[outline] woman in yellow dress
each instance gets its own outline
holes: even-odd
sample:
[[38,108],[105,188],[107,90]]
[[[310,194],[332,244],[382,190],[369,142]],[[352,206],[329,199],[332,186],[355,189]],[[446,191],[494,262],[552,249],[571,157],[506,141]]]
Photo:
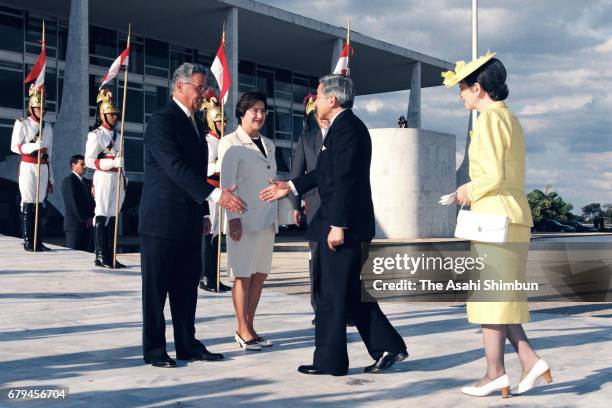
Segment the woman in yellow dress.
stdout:
[[[457,189],[457,201],[461,204],[471,205],[471,211],[507,216],[509,220],[507,244],[498,248],[494,263],[489,256],[489,270],[497,270],[507,278],[525,280],[528,248],[532,223],[531,211],[524,191],[525,167],[525,149],[524,136],[519,122],[503,101],[510,94],[506,82],[506,71],[504,65],[494,57],[495,53],[487,52],[486,55],[468,63],[458,62],[454,71],[443,72],[444,84],[449,88],[459,83],[460,97],[467,110],[476,110],[480,113],[473,131],[468,152],[470,181]],[[500,390],[504,398],[508,396],[510,382],[504,368],[504,350],[506,337],[517,351],[522,367],[522,378],[512,394],[521,394],[534,387],[536,380],[542,377],[548,381],[552,381],[548,364],[536,354],[529,342],[522,325],[529,321],[528,302],[512,300],[501,302],[467,302],[468,321],[481,325],[487,366],[486,374],[476,385],[462,388],[462,392],[475,396],[484,396]],[[482,251],[486,244],[474,243],[477,251]]]

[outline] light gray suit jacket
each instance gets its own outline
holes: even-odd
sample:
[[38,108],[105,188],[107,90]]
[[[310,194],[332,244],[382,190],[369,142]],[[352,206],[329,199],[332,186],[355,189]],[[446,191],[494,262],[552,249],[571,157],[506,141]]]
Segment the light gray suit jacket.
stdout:
[[276,178],[277,165],[275,159],[275,146],[271,140],[260,135],[267,157],[264,156],[246,132],[239,126],[236,131],[221,138],[219,143],[218,160],[220,164],[221,184],[222,188],[236,186],[235,194],[247,204],[247,211],[243,214],[226,211],[227,219],[232,220],[240,217],[243,231],[260,231],[273,225],[278,232],[277,202],[269,203],[259,200],[259,193],[269,185],[269,180]]

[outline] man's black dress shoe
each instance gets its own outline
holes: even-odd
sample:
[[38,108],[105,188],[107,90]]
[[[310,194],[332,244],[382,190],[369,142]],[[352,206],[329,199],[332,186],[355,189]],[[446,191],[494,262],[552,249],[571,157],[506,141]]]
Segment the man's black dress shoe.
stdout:
[[305,374],[313,375],[317,375],[326,374],[318,369],[313,365],[300,365],[298,368],[298,372]]
[[408,357],[408,353],[406,350],[402,350],[401,352],[395,353],[385,351],[381,357],[373,364],[368,366],[364,369],[364,373],[378,373],[391,367],[396,363],[394,362],[402,361]]
[[176,361],[171,358],[166,354],[158,356],[156,356],[149,358],[145,358],[144,360],[146,364],[149,364],[155,367],[162,368],[171,368],[176,367]]
[[298,367],[298,372],[305,374],[312,375],[322,375],[343,376],[347,374],[347,372],[346,371],[341,373],[332,373],[323,371],[319,369],[313,365],[302,365]]
[[210,352],[204,347],[192,351],[189,355],[181,355],[177,353],[177,360],[200,361],[218,361],[224,359],[223,354],[219,353],[214,353]]

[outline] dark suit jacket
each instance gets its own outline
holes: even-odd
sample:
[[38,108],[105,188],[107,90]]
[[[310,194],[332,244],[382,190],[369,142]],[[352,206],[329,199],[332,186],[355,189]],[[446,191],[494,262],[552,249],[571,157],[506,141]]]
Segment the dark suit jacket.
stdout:
[[175,240],[188,240],[202,234],[203,216],[208,214],[208,206],[205,200],[215,188],[206,182],[208,157],[207,144],[197,133],[189,119],[175,102],[171,101],[159,110],[151,118],[144,133],[145,151],[145,173],[139,213],[139,232],[144,235]]
[[318,157],[316,170],[292,180],[297,191],[301,194],[317,186],[321,199],[321,205],[308,228],[306,238],[315,241],[326,241],[331,226],[346,227],[345,242],[356,241],[366,242],[374,237],[374,215],[370,182],[371,142],[369,132],[361,120],[355,116],[351,110],[347,109],[339,114],[332,123]]
[[[292,162],[291,178],[296,178],[309,172],[315,170],[317,159],[322,143],[322,135],[321,131],[318,127],[316,130],[312,130],[301,135],[297,142]],[[306,203],[306,211],[307,223],[310,224],[320,206],[320,198],[318,189],[314,188],[297,197],[290,193],[289,198],[292,203],[294,209],[299,209],[302,198]]]
[[94,202],[90,192],[91,190],[87,179],[84,178],[82,183],[74,173],[72,173],[63,179],[61,189],[65,207],[65,211],[63,223],[64,231],[76,231],[85,226],[85,220],[94,216]]

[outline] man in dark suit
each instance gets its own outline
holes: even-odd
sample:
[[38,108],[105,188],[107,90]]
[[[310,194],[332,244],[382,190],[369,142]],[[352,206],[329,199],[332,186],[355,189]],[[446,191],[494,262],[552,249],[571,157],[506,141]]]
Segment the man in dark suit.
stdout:
[[65,211],[63,223],[66,239],[66,246],[73,249],[91,252],[93,216],[94,216],[94,202],[91,193],[91,183],[85,178],[86,168],[83,155],[73,155],[70,160],[72,170],[71,174],[64,178],[61,188],[65,207]]
[[276,181],[260,193],[261,200],[270,201],[286,196],[291,191],[297,195],[316,187],[321,197],[321,207],[314,216],[306,235],[308,239],[318,241],[319,245],[318,260],[321,277],[315,289],[317,293],[315,339],[315,348],[313,364],[299,366],[298,371],[305,374],[346,375],[349,364],[347,350],[345,318],[347,313],[352,319],[375,363],[365,368],[365,373],[377,373],[408,357],[406,346],[401,336],[392,326],[375,301],[365,302],[361,301],[360,271],[367,254],[369,244],[374,235],[374,215],[370,182],[371,140],[366,125],[351,112],[353,101],[353,87],[350,78],[339,75],[329,75],[321,78],[317,91],[317,112],[320,118],[330,120],[330,127],[324,139],[315,170],[288,182]]
[[[322,121],[317,118],[315,110],[315,104],[314,97],[310,97],[306,104],[304,133],[298,139],[292,159],[291,177],[292,179],[308,173],[315,169],[318,155],[322,144],[323,132],[326,132],[329,126],[329,120]],[[306,192],[302,195],[297,195],[290,194],[288,197],[292,204],[294,210],[293,214],[296,226],[300,224],[300,213],[301,201],[304,200],[307,225],[310,225],[315,214],[318,210],[320,206],[320,196],[316,188]],[[313,263],[313,259],[318,258],[318,246],[317,241],[308,240],[310,254],[309,265],[309,269],[311,292],[311,305],[314,312],[316,309],[316,303],[314,287],[320,276],[318,264]]]
[[195,337],[195,328],[194,324],[197,299],[197,287],[202,267],[200,252],[202,234],[207,234],[210,229],[207,200],[218,202],[222,207],[235,212],[244,212],[244,202],[232,194],[233,189],[219,189],[207,183],[207,168],[208,156],[206,143],[199,134],[193,114],[201,105],[206,87],[205,68],[198,64],[184,63],[174,72],[172,82],[172,101],[155,113],[151,118],[144,134],[145,148],[145,174],[139,216],[139,231],[141,235],[141,258],[143,285],[143,354],[145,362],[156,367],[175,367],[176,363],[166,352],[164,305],[168,295],[172,314],[176,355],[180,360],[220,360],[224,355],[209,352]]

